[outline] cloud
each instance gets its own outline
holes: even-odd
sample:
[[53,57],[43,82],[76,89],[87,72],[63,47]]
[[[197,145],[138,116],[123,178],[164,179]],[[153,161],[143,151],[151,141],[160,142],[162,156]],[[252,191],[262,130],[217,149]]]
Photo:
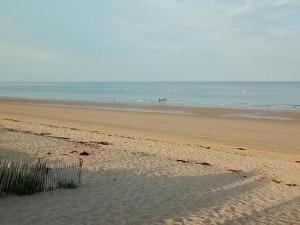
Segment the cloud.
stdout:
[[[12,0],[2,5],[0,9],[0,58],[9,64],[19,66],[16,62],[25,61],[29,64],[25,67],[28,73],[40,62],[39,71],[47,70],[57,64],[56,73],[51,75],[51,79],[62,79],[66,78],[65,74],[77,74],[78,78],[95,80],[99,79],[128,80],[138,80],[149,79],[158,80],[187,79],[191,80],[212,79],[216,80],[263,79],[269,78],[264,74],[271,74],[276,79],[284,79],[288,76],[294,78],[300,74],[299,68],[292,64],[299,58],[300,44],[300,0],[157,0],[132,0],[128,1],[120,0],[110,0],[82,2],[75,2],[70,5],[68,1],[62,1],[58,4],[46,0],[42,2],[32,0],[18,3]],[[13,74],[14,69],[12,65],[9,72]],[[276,64],[277,72],[271,65]],[[21,75],[15,75],[16,80]],[[23,75],[26,79],[26,70]]]

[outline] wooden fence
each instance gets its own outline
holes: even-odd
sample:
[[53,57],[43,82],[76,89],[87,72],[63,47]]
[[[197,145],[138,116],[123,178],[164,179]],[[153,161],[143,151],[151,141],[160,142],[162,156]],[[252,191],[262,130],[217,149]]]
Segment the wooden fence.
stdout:
[[55,163],[40,162],[40,159],[36,162],[15,162],[8,160],[0,160],[0,192],[13,193],[21,195],[25,195],[32,194],[38,192],[44,192],[52,190],[56,188],[75,188],[81,183],[82,177],[82,170],[83,162],[81,158],[78,162],[69,164],[65,163]]

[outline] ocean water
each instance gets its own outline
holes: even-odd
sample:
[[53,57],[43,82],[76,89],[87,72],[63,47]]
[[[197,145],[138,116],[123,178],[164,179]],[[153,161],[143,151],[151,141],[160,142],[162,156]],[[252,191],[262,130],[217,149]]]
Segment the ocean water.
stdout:
[[85,82],[75,83],[70,83],[66,82],[60,83],[6,83],[0,83],[0,96],[7,97],[21,97],[26,98],[49,99],[83,100],[105,102],[116,102],[123,103],[127,102],[153,104],[158,104],[158,98],[167,98],[168,102],[164,104],[190,106],[249,108],[292,110],[300,111],[300,82],[97,82],[89,83]]

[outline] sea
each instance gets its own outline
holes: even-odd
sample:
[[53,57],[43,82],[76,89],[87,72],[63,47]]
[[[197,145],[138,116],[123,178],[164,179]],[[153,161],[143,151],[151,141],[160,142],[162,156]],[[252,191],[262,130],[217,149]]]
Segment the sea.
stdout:
[[119,103],[156,104],[162,104],[157,101],[162,98],[168,99],[164,104],[185,106],[202,107],[241,108],[249,108],[269,110],[279,110],[300,111],[300,82],[36,82],[32,83],[26,82],[0,82],[0,97],[17,97],[33,99],[74,100]]

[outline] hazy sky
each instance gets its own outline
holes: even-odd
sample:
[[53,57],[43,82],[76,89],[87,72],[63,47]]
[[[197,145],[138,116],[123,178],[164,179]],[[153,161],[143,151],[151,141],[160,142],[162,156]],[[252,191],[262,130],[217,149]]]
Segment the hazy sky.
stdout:
[[194,80],[300,80],[300,0],[90,0],[86,1],[74,0],[26,0],[22,1],[10,0],[0,0],[0,81],[119,81]]

